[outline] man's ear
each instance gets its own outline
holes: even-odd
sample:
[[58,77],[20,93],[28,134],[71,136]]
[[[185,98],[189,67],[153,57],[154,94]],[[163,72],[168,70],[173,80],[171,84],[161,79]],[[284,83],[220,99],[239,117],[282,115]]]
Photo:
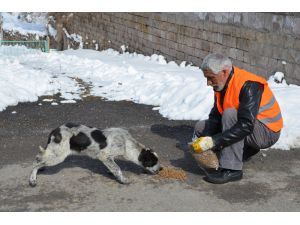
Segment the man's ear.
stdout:
[[229,75],[229,71],[225,69],[223,69],[222,72],[222,77],[225,79],[227,79]]

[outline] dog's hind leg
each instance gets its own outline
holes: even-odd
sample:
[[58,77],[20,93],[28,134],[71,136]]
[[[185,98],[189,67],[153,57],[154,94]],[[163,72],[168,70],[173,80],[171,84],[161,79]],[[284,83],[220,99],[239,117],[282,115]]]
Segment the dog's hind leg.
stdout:
[[116,178],[120,183],[125,184],[129,184],[130,182],[130,180],[126,177],[123,174],[119,166],[115,163],[114,159],[110,157],[106,158],[100,157],[102,158],[99,158],[103,163]]

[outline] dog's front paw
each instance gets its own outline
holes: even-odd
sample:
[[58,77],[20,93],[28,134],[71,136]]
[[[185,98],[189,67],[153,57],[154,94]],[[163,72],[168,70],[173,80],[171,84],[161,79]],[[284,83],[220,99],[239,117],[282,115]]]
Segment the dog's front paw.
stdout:
[[37,185],[37,181],[35,180],[29,180],[29,184],[31,187],[35,187]]
[[123,177],[120,179],[119,178],[120,183],[125,184],[130,184],[131,182],[131,180],[129,178]]

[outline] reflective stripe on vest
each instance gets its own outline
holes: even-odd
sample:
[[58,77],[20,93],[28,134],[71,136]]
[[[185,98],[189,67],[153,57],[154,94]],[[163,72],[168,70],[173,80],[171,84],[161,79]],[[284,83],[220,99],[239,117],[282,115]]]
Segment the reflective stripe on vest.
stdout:
[[266,105],[262,106],[259,108],[259,113],[258,111],[259,114],[271,108],[274,104],[276,100],[275,99],[274,94],[271,99]]
[[257,115],[257,119],[267,126],[270,129],[275,132],[280,131],[283,126],[283,121],[279,105],[276,99],[268,85],[267,81],[261,77],[241,69],[234,67],[234,73],[231,79],[228,84],[226,92],[224,98],[223,105],[220,104],[221,96],[220,92],[215,92],[216,102],[217,107],[219,112],[222,114],[225,109],[229,108],[233,108],[238,109],[240,104],[239,99],[240,92],[245,82],[249,81],[253,81],[258,82],[264,85],[264,89],[261,100],[259,110]]
[[267,124],[279,121],[282,117],[281,113],[280,111],[277,115],[271,118],[267,118],[259,120],[261,121],[261,122],[267,125]]

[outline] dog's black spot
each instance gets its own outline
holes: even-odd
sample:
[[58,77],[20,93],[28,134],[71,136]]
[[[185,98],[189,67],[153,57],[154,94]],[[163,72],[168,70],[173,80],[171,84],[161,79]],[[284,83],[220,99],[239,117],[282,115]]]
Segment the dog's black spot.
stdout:
[[78,135],[75,136],[75,135],[70,138],[70,147],[72,150],[79,151],[79,152],[86,149],[91,143],[91,142],[88,136],[85,134],[81,132],[79,132]]
[[98,143],[99,143],[100,150],[101,149],[102,149],[106,147],[107,145],[106,138],[100,130],[95,130],[91,132],[91,135],[94,140]]
[[73,123],[66,123],[65,126],[69,128],[77,127],[81,126],[80,125]]
[[51,132],[49,135],[47,144],[49,144],[51,142],[51,138],[52,136],[54,137],[53,141],[56,143],[60,143],[62,139],[62,136],[60,132],[60,128],[59,127],[57,128],[52,131]]
[[157,163],[158,159],[156,155],[150,150],[142,149],[142,150],[138,158],[138,159],[142,164],[145,167],[151,167],[155,165]]

